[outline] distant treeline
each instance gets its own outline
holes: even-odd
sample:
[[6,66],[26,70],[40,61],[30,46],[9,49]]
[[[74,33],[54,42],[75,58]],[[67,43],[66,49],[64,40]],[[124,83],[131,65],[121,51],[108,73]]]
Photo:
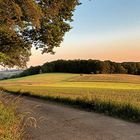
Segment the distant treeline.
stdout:
[[140,62],[128,62],[118,63],[110,61],[91,60],[90,60],[58,60],[56,61],[48,62],[44,64],[41,66],[30,67],[30,68],[24,71],[20,74],[17,76],[19,77],[31,75],[42,73],[49,73],[58,72],[67,73],[75,73],[92,74],[129,74],[140,75]]

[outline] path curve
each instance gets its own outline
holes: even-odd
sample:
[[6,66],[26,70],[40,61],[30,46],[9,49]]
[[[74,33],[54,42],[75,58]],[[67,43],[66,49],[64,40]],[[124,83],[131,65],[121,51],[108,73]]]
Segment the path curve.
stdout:
[[44,100],[37,99],[29,97],[21,97],[22,101],[20,107],[20,112],[32,112],[32,116],[34,116],[38,122],[37,127],[38,128],[35,128],[29,127],[27,131],[30,135],[33,140],[140,140],[140,124],[138,124],[132,123],[117,119],[112,118],[104,115],[91,112],[89,112],[77,109],[62,105],[54,103],[49,102]]

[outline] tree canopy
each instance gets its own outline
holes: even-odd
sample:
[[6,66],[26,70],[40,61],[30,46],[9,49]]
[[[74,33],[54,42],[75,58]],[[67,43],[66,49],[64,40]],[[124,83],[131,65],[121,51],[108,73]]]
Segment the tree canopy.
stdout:
[[5,66],[11,67],[15,66],[22,67],[26,66],[27,61],[29,60],[29,56],[31,55],[31,50],[32,46],[34,46],[42,51],[42,53],[54,53],[53,49],[56,47],[59,47],[61,43],[66,32],[68,32],[71,28],[70,24],[68,24],[72,21],[73,11],[74,11],[76,6],[80,4],[78,0],[0,0],[0,65]]

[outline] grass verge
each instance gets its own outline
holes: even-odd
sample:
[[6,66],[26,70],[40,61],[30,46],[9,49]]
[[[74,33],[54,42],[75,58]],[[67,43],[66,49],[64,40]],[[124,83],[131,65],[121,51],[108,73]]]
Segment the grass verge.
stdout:
[[22,138],[22,134],[23,134],[21,126],[21,120],[20,115],[16,113],[16,105],[15,101],[12,101],[6,98],[1,94],[0,95],[0,140],[21,140]]

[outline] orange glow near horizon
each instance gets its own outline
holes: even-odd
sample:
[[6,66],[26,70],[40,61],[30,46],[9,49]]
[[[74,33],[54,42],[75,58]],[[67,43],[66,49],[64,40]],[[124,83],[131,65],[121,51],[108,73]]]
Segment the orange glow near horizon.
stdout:
[[61,45],[61,47],[54,50],[56,53],[55,55],[45,54],[43,55],[38,51],[33,50],[31,58],[27,66],[43,65],[42,64],[48,61],[52,61],[60,59],[88,59],[109,60],[119,62],[126,62],[131,61],[140,62],[140,9],[139,7],[140,1],[128,0],[127,3],[121,0],[108,1],[88,1],[80,0],[84,3],[78,7],[74,14],[74,22],[72,22],[73,29],[64,37],[64,41]]
[[28,64],[28,66],[33,66],[40,65],[48,61],[51,61],[59,59],[90,59],[109,60],[119,62],[124,62],[133,61],[140,62],[140,40],[135,38],[136,39],[130,38],[132,39],[128,38],[126,39],[122,39],[107,41],[99,42],[101,41],[91,41],[87,43],[85,42],[86,43],[81,42],[81,43],[70,44],[66,45],[65,43],[59,48],[55,49],[56,53],[55,55],[46,54],[42,55],[39,51],[32,50],[33,54]]

